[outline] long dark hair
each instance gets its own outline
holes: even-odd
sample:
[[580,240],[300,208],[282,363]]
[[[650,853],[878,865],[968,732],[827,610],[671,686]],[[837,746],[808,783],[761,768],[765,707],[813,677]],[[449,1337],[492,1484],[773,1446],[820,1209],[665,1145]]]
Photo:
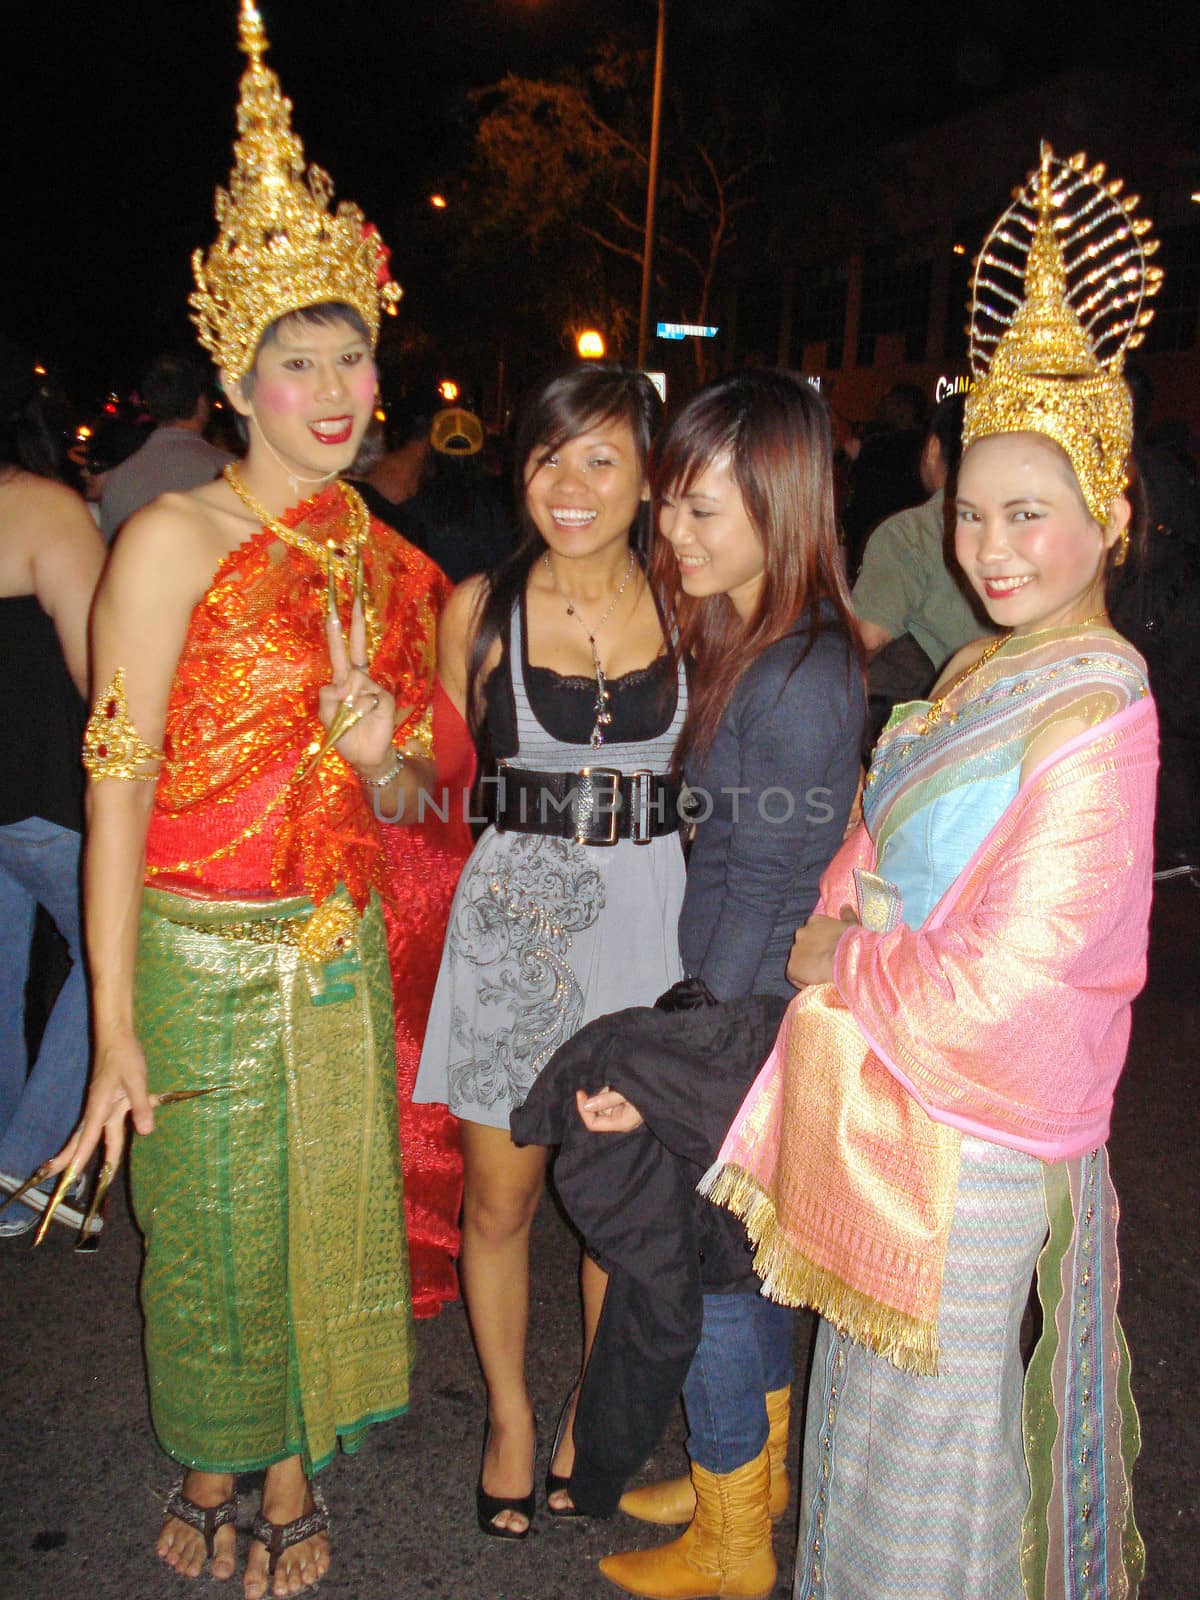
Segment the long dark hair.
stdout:
[[34,358],[21,345],[4,335],[0,335],[0,475],[15,469],[68,482],[70,477],[61,422],[52,413],[63,408],[56,405],[47,392],[46,383],[35,383]]
[[[528,465],[535,452],[549,454],[599,423],[624,420],[631,428],[641,472],[646,473],[653,436],[661,415],[661,401],[645,374],[613,366],[588,364],[556,378],[541,389],[526,407],[517,430],[514,460],[515,502],[519,508],[519,537],[511,554],[484,580],[468,665],[467,698],[468,722],[477,743],[481,741],[484,714],[481,679],[484,660],[505,627],[533,567],[547,547],[527,511],[525,489]],[[633,545],[643,554],[649,543],[651,521],[649,502],[640,505],[633,527]]]
[[[833,492],[831,429],[826,404],[807,381],[782,371],[757,371],[726,377],[702,389],[672,421],[654,450],[651,469],[656,504],[665,496],[682,497],[718,457],[728,454],[733,478],[764,551],[764,578],[755,614],[743,622],[727,594],[694,599],[682,593],[674,553],[665,539],[655,541],[650,579],[663,598],[676,635],[676,649],[691,657],[695,669],[687,719],[676,755],[677,765],[688,755],[704,759],[740,678],[765,648],[801,625],[807,634],[795,664],[802,662],[819,632],[832,626],[846,633],[860,670],[865,663],[838,548]],[[836,617],[820,615],[821,601],[831,601]]]

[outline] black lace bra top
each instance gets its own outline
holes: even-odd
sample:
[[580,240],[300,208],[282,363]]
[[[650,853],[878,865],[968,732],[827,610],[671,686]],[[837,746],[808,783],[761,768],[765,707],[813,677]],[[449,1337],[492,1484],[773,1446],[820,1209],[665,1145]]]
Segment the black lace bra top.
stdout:
[[[607,679],[612,720],[605,730],[605,742],[611,744],[648,740],[662,735],[669,727],[676,709],[677,672],[666,651],[647,666]],[[596,682],[591,675],[563,675],[548,667],[531,666],[528,659],[528,631],[522,595],[522,672],[532,712],[546,732],[562,743],[588,747],[595,720]],[[494,758],[512,758],[519,748],[515,700],[509,663],[511,643],[510,630],[504,629],[502,657],[484,683],[485,724]]]

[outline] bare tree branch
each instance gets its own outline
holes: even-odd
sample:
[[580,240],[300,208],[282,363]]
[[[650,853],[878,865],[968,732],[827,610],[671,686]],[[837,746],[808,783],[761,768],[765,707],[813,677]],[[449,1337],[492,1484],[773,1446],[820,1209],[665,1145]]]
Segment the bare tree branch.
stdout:
[[578,230],[596,242],[605,249],[617,255],[633,260],[640,266],[643,260],[642,253],[608,238],[596,229],[586,224],[577,223]]
[[644,220],[640,222],[632,218],[610,199],[606,201],[606,207],[620,222],[630,229],[637,235],[642,235],[644,231]]

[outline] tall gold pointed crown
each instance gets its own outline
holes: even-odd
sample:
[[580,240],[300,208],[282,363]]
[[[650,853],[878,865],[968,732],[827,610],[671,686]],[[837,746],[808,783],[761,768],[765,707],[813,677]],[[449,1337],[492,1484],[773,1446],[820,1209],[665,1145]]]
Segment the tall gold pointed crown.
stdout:
[[1054,440],[1069,457],[1091,517],[1106,525],[1113,500],[1125,488],[1133,425],[1132,402],[1122,375],[1125,352],[1141,343],[1154,311],[1146,303],[1161,288],[1162,270],[1148,261],[1159,245],[1149,237],[1150,220],[1134,218],[1139,196],[1121,197],[1122,179],[1106,181],[1103,164],[1089,168],[1083,152],[1062,161],[1043,143],[1040,163],[990,232],[975,264],[970,315],[970,363],[976,379],[965,404],[963,446],[993,434],[1032,431]]
[[362,317],[375,346],[384,304],[392,313],[402,291],[389,277],[387,247],[356,205],[345,201],[332,210],[333,185],[327,173],[313,164],[306,172],[302,144],[291,128],[292,105],[263,59],[268,46],[261,16],[252,0],[240,0],[239,45],[250,61],[240,83],[234,163],[228,190],[216,190],[217,238],[206,253],[198,248],[192,256],[196,287],[189,299],[201,344],[233,379],[250,369],[262,334],[279,317],[315,304],[334,301],[351,307]]

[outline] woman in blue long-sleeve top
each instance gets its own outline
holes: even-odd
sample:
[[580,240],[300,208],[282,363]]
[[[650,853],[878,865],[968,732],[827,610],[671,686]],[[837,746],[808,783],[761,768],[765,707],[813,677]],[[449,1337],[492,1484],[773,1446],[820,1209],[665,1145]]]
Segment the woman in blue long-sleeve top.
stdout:
[[862,713],[858,673],[847,675],[848,641],[833,603],[817,608],[828,630],[812,636],[808,613],[790,633],[771,645],[743,672],[706,755],[687,753],[685,773],[702,817],[711,797],[712,812],[698,827],[689,853],[687,882],[679,929],[681,959],[686,973],[701,978],[718,1001],[753,993],[794,994],[784,974],[794,931],[805,923],[817,900],[819,877],[841,841],[859,772],[859,750],[849,741]]
[[[818,879],[841,841],[857,785],[864,704],[859,651],[835,540],[829,420],[824,403],[808,384],[785,373],[731,376],[700,392],[673,421],[658,450],[652,473],[659,492],[659,541],[653,562],[662,592],[675,598],[670,617],[693,664],[689,710],[677,757],[695,800],[697,820],[680,923],[680,946],[687,1003],[729,1001],[753,994],[791,997],[785,970],[794,931],[806,921],[818,897]],[[776,1579],[769,1520],[787,1509],[788,1485],[784,1466],[792,1364],[792,1312],[744,1289],[704,1295],[703,1332],[684,1386],[691,1476],[626,1493],[621,1508],[646,1521],[690,1524],[682,1537],[659,1549],[606,1557],[600,1567],[620,1588],[644,1596],[750,1595],[768,1592]],[[579,1097],[582,1120],[594,1131],[628,1130],[642,1117],[618,1090]]]

